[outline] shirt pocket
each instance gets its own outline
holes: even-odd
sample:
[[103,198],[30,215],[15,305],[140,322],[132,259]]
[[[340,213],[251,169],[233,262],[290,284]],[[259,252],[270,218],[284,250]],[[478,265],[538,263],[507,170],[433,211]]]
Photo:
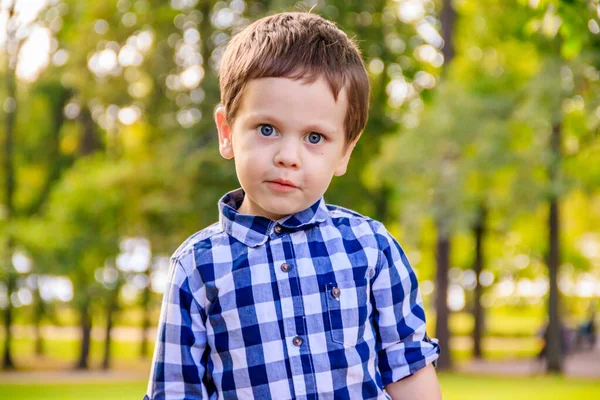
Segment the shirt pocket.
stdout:
[[332,341],[348,347],[358,345],[363,339],[367,317],[368,283],[367,278],[356,280],[347,280],[327,283],[325,286],[325,293],[329,323],[329,331]]

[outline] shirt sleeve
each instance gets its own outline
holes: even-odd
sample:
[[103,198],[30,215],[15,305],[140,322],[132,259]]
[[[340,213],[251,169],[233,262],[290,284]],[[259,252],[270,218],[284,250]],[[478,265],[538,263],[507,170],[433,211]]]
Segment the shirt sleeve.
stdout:
[[403,250],[382,224],[378,223],[375,227],[375,233],[379,247],[379,259],[376,271],[371,281],[372,297],[374,304],[374,323],[377,335],[378,368],[381,374],[384,387],[413,374],[430,363],[434,363],[439,356],[440,349],[436,339],[430,339],[426,332],[426,318],[416,276]]
[[189,286],[192,281],[186,271],[193,270],[193,253],[189,253],[181,258],[172,258],[169,269],[167,289],[164,294],[161,309],[155,348],[147,391],[144,400],[199,399],[209,399],[209,393],[206,379],[207,335],[200,305],[194,295],[195,291]]

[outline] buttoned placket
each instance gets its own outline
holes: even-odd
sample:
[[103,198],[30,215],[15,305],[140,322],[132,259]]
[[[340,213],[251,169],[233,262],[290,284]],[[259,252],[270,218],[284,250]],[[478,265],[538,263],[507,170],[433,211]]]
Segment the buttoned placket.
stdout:
[[[312,362],[308,361],[309,365],[303,365],[303,360],[307,364],[306,360],[311,360],[306,325],[304,321],[304,307],[301,294],[301,289],[297,269],[294,264],[294,252],[290,232],[286,232],[280,225],[276,225],[267,244],[271,250],[273,262],[272,268],[275,272],[279,293],[281,312],[283,319],[284,332],[287,355],[290,361],[295,398],[303,398],[308,393],[316,393],[316,384]],[[303,325],[297,326],[297,316],[302,316]]]

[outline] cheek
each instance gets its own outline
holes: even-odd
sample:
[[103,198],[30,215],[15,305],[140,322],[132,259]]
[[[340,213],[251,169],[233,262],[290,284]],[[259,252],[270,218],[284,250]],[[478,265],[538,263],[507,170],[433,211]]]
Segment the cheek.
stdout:
[[304,180],[312,186],[316,188],[326,187],[332,179],[334,171],[332,167],[328,164],[313,162],[310,168],[304,168]]
[[269,155],[269,149],[270,141],[262,140],[256,135],[251,132],[247,132],[245,137],[239,142],[237,146],[239,153],[244,155],[246,159],[262,160]]
[[239,146],[236,150],[234,158],[239,174],[240,174],[246,177],[255,177],[260,176],[268,169],[269,163],[271,160],[267,151],[263,148],[249,145]]
[[234,143],[234,155],[240,162],[247,163],[251,163],[254,158],[257,158],[256,154],[257,150],[254,142],[250,140],[249,141],[247,136],[242,136],[244,137],[239,137],[238,141]]
[[313,170],[315,169],[319,170],[315,173],[326,174],[330,173],[332,174],[338,163],[340,158],[339,158],[337,153],[331,149],[326,149],[314,153],[310,161],[310,165],[314,166]]

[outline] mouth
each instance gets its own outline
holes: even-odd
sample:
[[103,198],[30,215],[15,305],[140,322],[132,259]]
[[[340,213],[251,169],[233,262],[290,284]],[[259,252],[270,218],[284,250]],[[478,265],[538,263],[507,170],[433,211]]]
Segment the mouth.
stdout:
[[290,181],[282,179],[276,179],[276,180],[269,181],[275,183],[276,183],[287,186],[296,187],[296,185],[295,185]]
[[283,191],[287,191],[295,189],[298,189],[298,187],[290,181],[289,181],[282,179],[277,179],[275,180],[267,181],[270,187],[271,187],[276,190]]

